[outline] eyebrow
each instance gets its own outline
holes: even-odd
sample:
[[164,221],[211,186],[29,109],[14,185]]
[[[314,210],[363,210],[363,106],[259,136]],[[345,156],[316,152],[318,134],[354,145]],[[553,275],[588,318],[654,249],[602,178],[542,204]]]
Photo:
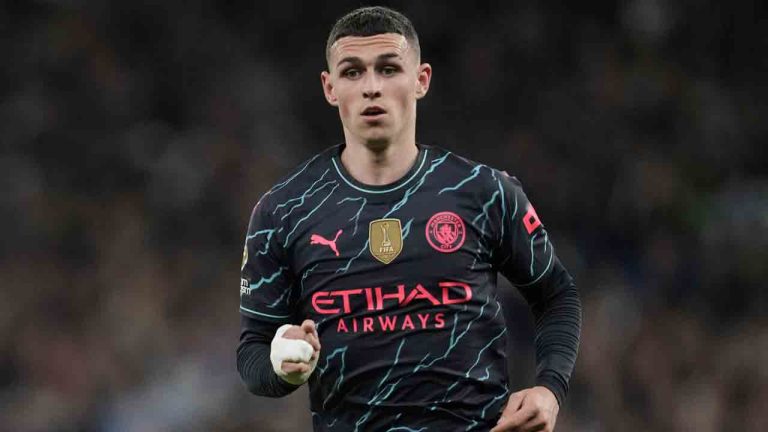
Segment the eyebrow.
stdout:
[[[349,56],[342,59],[337,63],[337,67],[343,63],[348,62],[353,64],[358,63],[358,64],[363,62],[360,57],[353,56]],[[379,61],[392,58],[398,58],[401,56],[396,53],[386,53],[378,56],[377,59]]]

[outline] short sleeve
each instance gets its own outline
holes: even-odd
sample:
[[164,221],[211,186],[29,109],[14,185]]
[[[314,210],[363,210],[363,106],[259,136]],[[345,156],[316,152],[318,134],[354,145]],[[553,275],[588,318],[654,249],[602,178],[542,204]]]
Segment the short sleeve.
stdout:
[[515,178],[501,172],[498,176],[498,186],[502,196],[499,213],[501,218],[499,250],[494,253],[499,270],[510,282],[519,288],[525,297],[529,299],[530,289],[545,280],[557,261],[552,243],[544,226],[531,203],[524,192],[521,183]]
[[273,223],[272,212],[268,199],[262,198],[256,205],[251,216],[245,240],[241,270],[240,307],[241,313],[252,318],[277,322],[289,322],[292,314],[290,303],[293,278],[282,247],[278,240],[279,228]]

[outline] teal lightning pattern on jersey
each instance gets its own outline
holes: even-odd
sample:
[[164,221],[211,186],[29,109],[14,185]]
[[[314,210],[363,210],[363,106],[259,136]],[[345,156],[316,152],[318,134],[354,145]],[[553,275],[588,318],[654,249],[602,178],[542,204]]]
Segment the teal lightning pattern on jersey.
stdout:
[[509,395],[506,368],[506,329],[497,284],[497,273],[503,274],[533,299],[538,288],[560,264],[545,229],[515,177],[436,147],[420,145],[416,163],[400,181],[383,187],[360,184],[346,172],[339,158],[343,144],[329,149],[305,163],[266,193],[254,209],[246,238],[240,295],[240,312],[246,316],[273,323],[298,323],[307,318],[316,321],[323,349],[317,367],[309,381],[314,430],[319,431],[428,431],[489,430],[495,423]]

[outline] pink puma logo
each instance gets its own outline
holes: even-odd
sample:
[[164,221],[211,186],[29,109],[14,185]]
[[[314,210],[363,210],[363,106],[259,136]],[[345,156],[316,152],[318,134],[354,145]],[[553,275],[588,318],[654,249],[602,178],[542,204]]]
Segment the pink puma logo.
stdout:
[[343,230],[341,228],[336,234],[335,238],[331,241],[317,234],[312,234],[310,239],[312,245],[318,244],[325,245],[331,248],[334,252],[337,257],[339,256],[339,252],[337,248],[336,242],[339,236],[342,234]]

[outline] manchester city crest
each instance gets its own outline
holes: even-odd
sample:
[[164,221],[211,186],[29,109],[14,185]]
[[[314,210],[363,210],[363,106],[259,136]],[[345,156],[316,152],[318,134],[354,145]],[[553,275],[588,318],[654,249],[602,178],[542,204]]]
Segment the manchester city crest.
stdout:
[[450,253],[459,249],[463,244],[465,240],[466,230],[463,220],[456,214],[452,212],[440,212],[433,215],[429,220],[426,227],[426,237],[429,243],[435,250],[445,253]]

